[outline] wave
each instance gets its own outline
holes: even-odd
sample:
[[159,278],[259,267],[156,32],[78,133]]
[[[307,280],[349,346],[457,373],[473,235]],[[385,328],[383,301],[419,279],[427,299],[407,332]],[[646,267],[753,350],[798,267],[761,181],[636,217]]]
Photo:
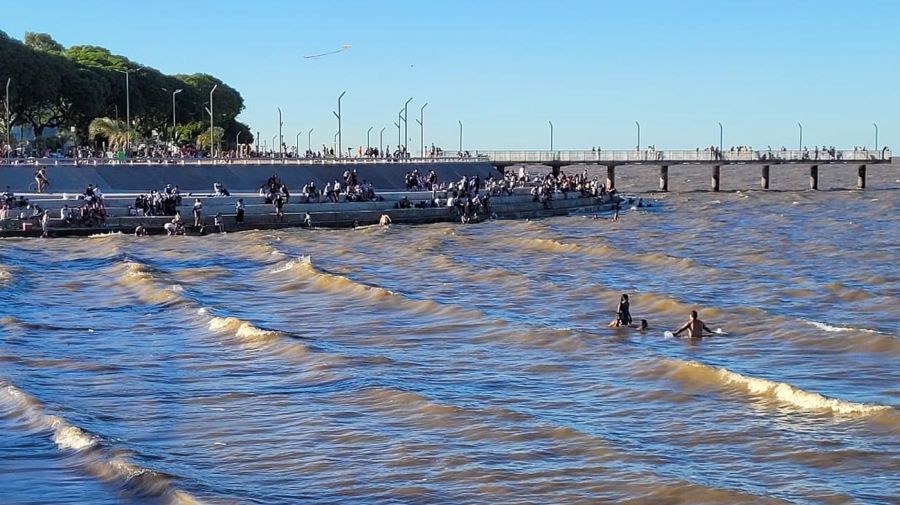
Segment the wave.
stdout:
[[804,321],[805,323],[827,332],[839,333],[842,332],[859,332],[873,334],[878,334],[879,332],[875,330],[860,328],[844,327],[838,326],[834,326],[824,323],[813,321]]
[[316,288],[324,292],[347,295],[373,302],[391,305],[406,309],[414,313],[438,316],[456,316],[470,318],[482,318],[486,317],[482,312],[474,309],[464,309],[456,306],[438,303],[432,300],[414,300],[382,287],[362,283],[345,276],[328,272],[314,266],[309,256],[303,256],[294,260],[290,260],[272,270],[273,273],[291,272],[308,281]]
[[809,392],[787,383],[744,375],[727,369],[706,365],[695,361],[665,360],[666,372],[667,376],[683,382],[725,387],[735,387],[752,396],[778,401],[804,411],[829,412],[840,415],[859,415],[863,416],[886,415],[897,417],[897,411],[891,406],[853,402],[834,398],[830,398],[815,392]]
[[[283,335],[276,331],[261,329],[246,321],[233,317],[222,317],[212,316],[208,323],[209,330],[218,332],[225,331],[231,332],[239,338],[261,344],[271,343],[275,339],[279,338]],[[209,313],[203,309],[199,309],[197,314],[202,315]]]
[[101,438],[89,433],[59,416],[48,414],[45,408],[38,400],[12,385],[0,379],[0,411],[7,417],[21,421],[25,428],[47,433],[48,437],[60,451],[76,453],[80,458],[80,463],[85,470],[102,480],[116,480],[133,490],[145,495],[163,498],[168,503],[174,505],[184,505],[201,504],[199,500],[188,493],[175,487],[169,478],[154,470],[136,465],[120,454],[103,446]]

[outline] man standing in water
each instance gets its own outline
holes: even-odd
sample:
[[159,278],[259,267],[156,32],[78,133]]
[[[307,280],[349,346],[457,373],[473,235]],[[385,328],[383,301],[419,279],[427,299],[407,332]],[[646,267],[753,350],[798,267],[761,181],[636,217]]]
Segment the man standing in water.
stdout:
[[691,311],[690,320],[672,334],[677,337],[681,333],[687,330],[690,338],[702,338],[704,330],[710,333],[715,333],[707,327],[703,321],[699,320],[697,311]]

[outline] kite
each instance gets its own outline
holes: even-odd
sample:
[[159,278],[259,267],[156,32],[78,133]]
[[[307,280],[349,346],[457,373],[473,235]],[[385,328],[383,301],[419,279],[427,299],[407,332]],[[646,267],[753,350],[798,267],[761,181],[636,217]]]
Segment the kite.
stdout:
[[312,59],[340,53],[350,49],[352,45],[343,45],[340,49],[319,54],[314,55],[304,56],[304,59]]

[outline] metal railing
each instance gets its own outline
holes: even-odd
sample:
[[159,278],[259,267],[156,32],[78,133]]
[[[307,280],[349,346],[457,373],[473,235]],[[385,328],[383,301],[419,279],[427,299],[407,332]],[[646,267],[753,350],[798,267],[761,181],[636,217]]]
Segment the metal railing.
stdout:
[[292,165],[303,166],[344,164],[375,165],[421,163],[461,163],[484,162],[485,158],[449,156],[444,157],[406,158],[368,158],[364,157],[342,158],[327,157],[323,158],[136,158],[129,158],[124,160],[105,158],[14,158],[6,159],[0,158],[0,165],[51,166],[87,166],[110,165],[133,166],[154,165],[187,166],[240,165]]
[[852,161],[867,162],[882,162],[891,160],[892,154],[888,148],[877,151],[859,150],[755,150],[745,149],[719,152],[710,150],[648,150],[576,151],[476,151],[477,156],[495,162],[518,163],[550,163],[554,162],[571,163],[653,163],[670,162],[674,163],[697,162],[797,162],[848,162]]

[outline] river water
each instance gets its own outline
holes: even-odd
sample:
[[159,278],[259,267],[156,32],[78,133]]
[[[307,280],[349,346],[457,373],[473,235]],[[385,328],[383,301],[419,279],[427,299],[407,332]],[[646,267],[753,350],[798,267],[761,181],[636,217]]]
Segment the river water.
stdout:
[[[7,504],[68,503],[416,503],[896,503],[900,481],[900,171],[897,166],[869,167],[869,191],[827,191],[856,184],[853,168],[822,168],[819,193],[804,191],[807,174],[797,167],[772,172],[774,192],[733,192],[758,186],[757,168],[724,168],[722,193],[707,193],[708,168],[672,167],[669,195],[642,194],[659,206],[625,212],[614,223],[605,214],[463,225],[394,226],[388,229],[255,231],[210,237],[5,240],[0,249],[0,502]],[[663,337],[694,309],[719,334],[697,342]],[[608,329],[620,293],[630,293],[633,316],[649,320],[650,331]],[[619,188],[636,192],[656,187],[654,169],[619,169]]]

